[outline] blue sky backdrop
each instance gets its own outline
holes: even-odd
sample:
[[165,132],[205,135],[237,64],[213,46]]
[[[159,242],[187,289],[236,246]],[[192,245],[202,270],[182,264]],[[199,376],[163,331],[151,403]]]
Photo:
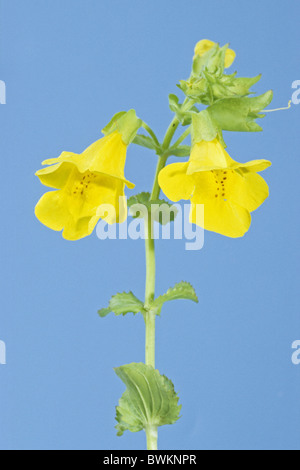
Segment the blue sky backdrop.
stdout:
[[[1,38],[0,77],[7,85],[7,105],[0,105],[1,191],[1,292],[0,337],[7,345],[7,365],[0,365],[0,449],[144,449],[145,433],[117,435],[114,429],[115,406],[125,387],[113,372],[113,367],[144,360],[144,327],[142,316],[98,318],[97,313],[117,291],[133,290],[141,298],[144,292],[144,247],[142,241],[99,241],[95,234],[78,242],[68,242],[35,220],[33,209],[44,190],[34,174],[45,158],[56,157],[64,150],[80,152],[100,136],[100,131],[115,112],[132,108],[162,136],[172,116],[168,108],[167,94],[176,92],[176,82],[189,76],[194,45],[202,37],[229,44],[238,53],[233,69],[241,76],[253,76],[263,72],[262,80],[254,87],[257,93],[274,89],[273,107],[285,106],[292,95],[291,83],[300,78],[299,59],[299,3],[270,1],[134,0],[26,0],[1,0]],[[158,295],[180,280],[193,282],[199,296],[199,305],[180,300],[166,305],[157,323],[157,368],[173,380],[182,402],[182,417],[176,425],[159,428],[159,446],[165,449],[300,449],[300,366],[291,364],[292,342],[300,339],[299,294],[299,104],[288,111],[269,114],[263,121],[264,133],[224,134],[231,156],[242,162],[258,158],[272,159],[273,165],[264,175],[270,186],[270,198],[253,216],[252,228],[244,238],[236,240],[205,232],[205,247],[200,252],[184,251],[184,241],[162,241],[157,244],[158,266],[157,289]],[[129,151],[126,169],[127,179],[136,182],[136,191],[149,190],[157,158],[150,151],[133,146]]]

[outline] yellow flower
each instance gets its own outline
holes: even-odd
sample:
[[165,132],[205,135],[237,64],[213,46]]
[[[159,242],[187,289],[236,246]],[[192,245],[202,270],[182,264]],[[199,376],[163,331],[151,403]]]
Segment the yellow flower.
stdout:
[[[110,225],[117,222],[121,223],[127,218],[127,204],[123,197],[125,185],[132,189],[134,185],[125,179],[124,174],[127,146],[124,142],[120,131],[116,129],[87,148],[83,153],[79,154],[64,152],[57,158],[44,161],[43,165],[52,165],[40,170],[36,173],[43,185],[57,189],[43,195],[36,206],[35,213],[40,222],[52,229],[58,231],[63,230],[63,237],[68,240],[76,240],[91,234],[100,217],[104,218]],[[102,206],[107,204],[114,207],[114,211],[104,211]]]
[[[202,56],[207,52],[212,49],[212,47],[216,45],[216,43],[212,41],[204,39],[198,42],[195,47],[195,55]],[[225,55],[225,68],[229,68],[235,60],[236,54],[232,49],[227,49]]]
[[234,161],[225,150],[217,138],[210,142],[203,141],[193,144],[189,162],[170,164],[159,173],[159,184],[163,191],[170,200],[176,202],[182,199],[189,199],[191,203],[190,222],[202,226],[202,222],[198,221],[196,208],[198,204],[204,204],[204,219],[203,228],[234,238],[243,236],[249,229],[251,222],[251,212],[257,209],[269,195],[268,186],[262,177],[256,173],[272,165],[268,160],[255,160],[244,164]]

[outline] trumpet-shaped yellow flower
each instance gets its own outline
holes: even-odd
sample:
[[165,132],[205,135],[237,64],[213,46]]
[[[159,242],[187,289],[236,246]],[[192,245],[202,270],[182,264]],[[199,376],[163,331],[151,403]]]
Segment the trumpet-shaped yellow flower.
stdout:
[[[132,189],[134,185],[125,179],[124,174],[127,146],[124,142],[120,131],[116,129],[87,148],[83,153],[79,154],[64,152],[57,158],[44,161],[43,165],[52,165],[38,171],[36,174],[44,185],[56,189],[43,195],[36,206],[35,213],[40,222],[52,229],[58,231],[63,230],[63,238],[70,240],[76,240],[91,234],[100,217],[104,218],[110,225],[117,222],[121,223],[127,218],[127,205],[124,196],[125,185]],[[102,205],[108,205],[114,208],[114,211],[104,210]]]
[[[225,150],[217,138],[210,142],[202,141],[193,145],[189,162],[170,164],[159,173],[159,184],[163,191],[170,200],[176,202],[182,199],[191,200],[190,222],[198,224],[207,230],[213,231],[232,238],[241,237],[248,231],[251,223],[251,212],[257,209],[269,195],[268,186],[264,180],[257,172],[264,170],[272,164],[266,160],[255,160],[244,164],[234,161]],[[197,220],[197,204],[204,204],[204,222]]]
[[[216,45],[216,43],[210,40],[205,39],[198,42],[195,47],[195,55],[202,56],[207,52],[212,49],[212,47]],[[227,49],[225,55],[225,68],[229,68],[235,60],[236,54],[232,49]]]

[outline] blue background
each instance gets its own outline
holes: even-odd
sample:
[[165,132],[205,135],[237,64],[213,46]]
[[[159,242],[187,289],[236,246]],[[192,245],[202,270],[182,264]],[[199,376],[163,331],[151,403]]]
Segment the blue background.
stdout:
[[[299,78],[299,2],[252,1],[104,0],[1,0],[1,79],[7,84],[7,104],[0,106],[1,146],[1,306],[0,337],[7,345],[7,365],[0,365],[0,449],[143,449],[145,444],[145,433],[129,434],[117,438],[114,428],[114,408],[125,387],[113,372],[113,366],[144,360],[144,329],[142,316],[99,319],[97,309],[107,305],[110,295],[131,289],[142,298],[144,291],[144,247],[142,241],[99,241],[95,234],[79,242],[66,242],[58,233],[48,230],[35,219],[32,209],[45,190],[34,175],[43,159],[57,156],[64,150],[79,152],[99,138],[101,129],[116,111],[132,108],[162,136],[172,116],[168,108],[167,94],[175,91],[178,80],[188,77],[195,43],[202,38],[210,38],[223,44],[229,41],[237,53],[235,67],[241,76],[264,74],[255,89],[258,93],[274,89],[273,108],[286,105],[292,94],[291,83]],[[159,446],[164,449],[300,449],[300,366],[291,364],[292,342],[300,338],[300,326],[298,292],[299,284],[299,106],[293,105],[289,111],[269,114],[263,122],[264,133],[224,134],[230,154],[240,162],[260,158],[272,159],[273,165],[264,175],[270,185],[271,197],[253,216],[252,228],[244,238],[235,240],[206,232],[204,249],[198,252],[185,252],[184,241],[158,242],[158,294],[182,279],[193,282],[199,296],[199,306],[182,300],[166,306],[157,322],[157,367],[174,381],[183,405],[181,419],[176,425],[159,428]],[[133,146],[128,153],[126,176],[137,183],[137,191],[150,189],[157,158],[150,151]]]

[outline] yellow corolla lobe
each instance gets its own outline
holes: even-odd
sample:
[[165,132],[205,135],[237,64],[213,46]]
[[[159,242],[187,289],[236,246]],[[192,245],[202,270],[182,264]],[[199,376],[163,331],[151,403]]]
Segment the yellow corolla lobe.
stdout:
[[[163,191],[170,200],[176,202],[182,199],[186,199],[191,201],[190,221],[199,225],[208,230],[216,232],[226,236],[235,238],[243,236],[249,228],[251,223],[251,212],[257,209],[269,195],[268,185],[258,173],[272,164],[266,160],[256,160],[245,163],[238,163],[231,158],[217,139],[210,142],[203,141],[193,145],[189,162],[170,164],[159,173],[159,184]],[[204,204],[204,223],[196,218],[197,213],[196,208],[200,204]]]
[[[63,230],[63,237],[69,240],[76,240],[91,234],[100,217],[110,224],[123,222],[127,216],[127,208],[124,196],[125,185],[130,188],[135,187],[132,183],[126,180],[124,174],[127,146],[123,141],[121,132],[115,131],[90,145],[82,154],[63,152],[57,159],[50,159],[43,162],[47,167],[39,170],[36,174],[44,185],[57,189],[43,195],[36,206],[35,213],[40,222],[52,229],[58,231]],[[104,211],[103,206],[113,209]]]

